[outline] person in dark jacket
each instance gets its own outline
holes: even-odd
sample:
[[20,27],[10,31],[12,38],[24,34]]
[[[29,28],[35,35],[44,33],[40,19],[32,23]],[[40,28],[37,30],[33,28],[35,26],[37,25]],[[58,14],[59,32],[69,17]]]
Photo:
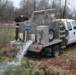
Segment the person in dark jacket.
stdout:
[[[15,40],[18,41],[19,30],[19,26],[18,22],[23,22],[27,20],[29,20],[29,18],[25,17],[23,13],[21,12],[18,17],[15,18],[13,22],[16,27],[15,34]],[[25,33],[23,33],[23,43],[25,39]]]

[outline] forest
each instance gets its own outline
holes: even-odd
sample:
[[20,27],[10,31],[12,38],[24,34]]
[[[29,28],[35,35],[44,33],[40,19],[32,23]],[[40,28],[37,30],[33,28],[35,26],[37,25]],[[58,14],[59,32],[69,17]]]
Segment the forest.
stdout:
[[[56,14],[56,18],[71,18],[76,19],[76,10],[75,12],[76,8],[74,7],[72,7],[70,3],[69,4],[68,0],[63,1],[65,0],[22,0],[20,1],[20,5],[19,8],[18,8],[14,6],[12,1],[6,0],[5,1],[1,0],[0,1],[0,22],[2,23],[3,22],[7,23],[11,22],[12,24],[13,19],[17,16],[19,16],[17,15],[21,12],[23,12],[25,16],[31,18],[31,16],[33,12],[34,11],[39,10],[52,9],[56,9],[57,13]],[[71,7],[71,10],[70,8]]]

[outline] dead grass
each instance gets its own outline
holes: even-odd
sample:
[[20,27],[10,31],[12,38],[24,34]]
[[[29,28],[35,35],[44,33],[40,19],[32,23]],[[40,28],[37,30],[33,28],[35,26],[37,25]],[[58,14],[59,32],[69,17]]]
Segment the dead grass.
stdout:
[[5,47],[0,50],[0,54],[3,54],[7,56],[14,57],[15,57],[18,51],[18,49],[9,45],[8,43]]
[[12,40],[14,39],[15,32],[15,28],[13,26],[9,25],[0,25],[0,50],[2,48],[8,43]]
[[15,29],[12,25],[8,24],[10,25],[0,25],[0,53],[3,54],[7,55],[8,56],[15,56],[18,50],[15,48],[10,46],[8,43],[10,43],[10,41],[14,39],[15,31]]
[[[48,70],[48,72],[49,70],[51,74],[49,75],[76,75],[76,45],[74,44],[69,46],[65,49],[65,50],[62,55],[57,57],[48,59],[44,59],[37,63],[39,64],[35,65],[40,68],[44,68]],[[61,74],[62,73],[64,74]]]

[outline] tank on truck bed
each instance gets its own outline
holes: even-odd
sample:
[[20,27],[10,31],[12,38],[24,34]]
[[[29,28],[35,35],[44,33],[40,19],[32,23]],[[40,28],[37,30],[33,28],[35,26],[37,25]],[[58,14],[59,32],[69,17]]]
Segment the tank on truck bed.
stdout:
[[32,16],[31,23],[32,21],[31,27],[32,25],[31,31],[34,36],[33,38],[35,39],[33,43],[29,48],[28,51],[39,52],[40,52],[45,55],[45,54],[51,56],[51,55],[54,56],[58,56],[60,51],[61,46],[61,42],[62,42],[59,36],[59,25],[55,23],[57,22],[53,22],[53,20],[57,19],[55,18],[56,10],[54,9],[48,9],[46,10],[34,11]]

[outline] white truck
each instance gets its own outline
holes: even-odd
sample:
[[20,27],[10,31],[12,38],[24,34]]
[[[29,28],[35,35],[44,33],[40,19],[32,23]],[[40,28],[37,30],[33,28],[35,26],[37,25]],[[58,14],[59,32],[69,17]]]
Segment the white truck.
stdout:
[[[60,54],[60,50],[64,48],[66,48],[66,46],[75,42],[76,42],[76,21],[71,19],[55,19],[55,13],[56,13],[55,9],[46,9],[48,10],[34,11],[34,12],[31,19],[31,22],[27,22],[25,26],[25,31],[27,32],[26,41],[31,40],[33,40],[33,43],[28,47],[27,52],[27,53],[30,52],[34,52],[41,53],[43,55],[54,56],[58,56]],[[26,43],[27,42],[22,43],[18,42],[15,42],[13,43],[12,42],[10,43],[15,45],[18,47],[22,45],[23,45],[27,46],[25,45]]]
[[61,20],[64,24],[66,32],[65,34],[67,34],[66,40],[67,38],[67,45],[70,44],[75,43],[76,41],[76,21],[72,19],[59,19],[57,20]]

